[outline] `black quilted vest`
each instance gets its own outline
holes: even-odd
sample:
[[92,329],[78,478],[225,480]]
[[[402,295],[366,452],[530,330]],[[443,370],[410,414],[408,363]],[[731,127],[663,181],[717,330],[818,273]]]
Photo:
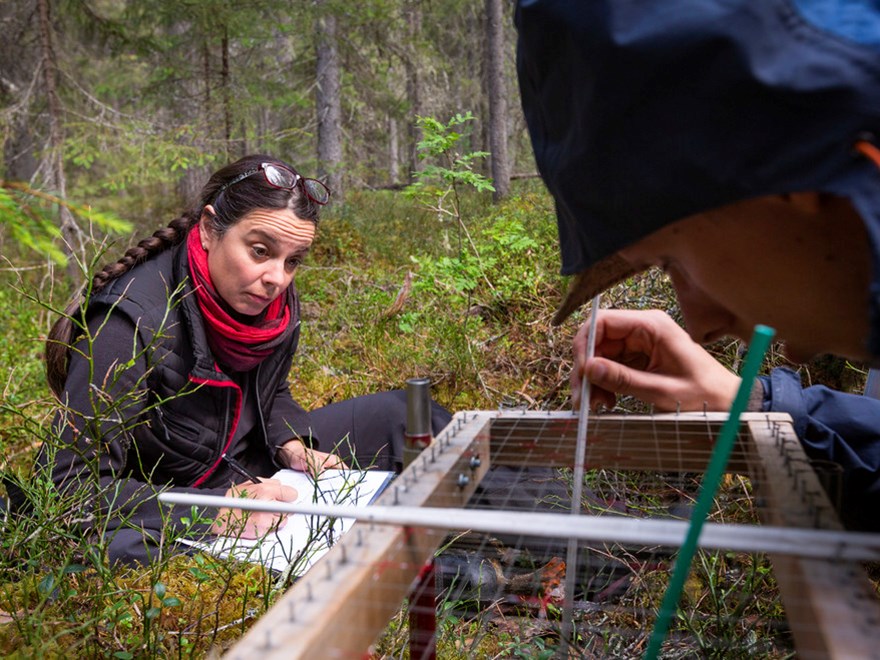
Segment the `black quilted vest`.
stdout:
[[[129,316],[138,329],[142,344],[148,348],[147,408],[140,423],[130,433],[126,471],[137,478],[156,483],[170,483],[177,486],[221,487],[233,480],[230,470],[221,456],[232,440],[241,405],[241,390],[216,364],[207,343],[202,317],[190,284],[185,242],[134,268],[91,299],[90,307],[116,305],[116,310]],[[267,437],[266,426],[277,391],[287,380],[299,337],[298,324],[289,341],[248,374],[258,398],[259,429],[263,443]]]

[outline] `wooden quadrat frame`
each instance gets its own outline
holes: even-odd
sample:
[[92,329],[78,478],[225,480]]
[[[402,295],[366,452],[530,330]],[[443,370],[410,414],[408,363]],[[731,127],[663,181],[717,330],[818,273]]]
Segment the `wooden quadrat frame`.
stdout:
[[[453,522],[446,528],[373,524],[360,521],[276,603],[228,653],[230,658],[297,658],[362,657],[399,612],[412,587],[432,561],[450,529],[461,529]],[[457,413],[448,427],[399,475],[375,505],[464,509],[490,466],[572,468],[574,459],[578,418],[572,413],[467,411]],[[820,559],[769,553],[799,658],[868,658],[880,654],[880,601],[861,563],[838,558]],[[804,530],[843,530],[834,508],[794,432],[789,415],[777,413],[747,413],[742,415],[740,432],[726,471],[749,477],[761,525]],[[703,473],[711,455],[711,440],[716,438],[728,415],[721,413],[684,413],[657,415],[591,415],[585,468],[672,473]]]

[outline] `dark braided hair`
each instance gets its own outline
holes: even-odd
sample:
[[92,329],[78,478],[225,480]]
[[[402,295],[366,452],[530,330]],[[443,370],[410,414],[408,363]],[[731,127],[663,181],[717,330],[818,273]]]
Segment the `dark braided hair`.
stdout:
[[[134,267],[183,242],[189,231],[203,218],[212,232],[221,236],[245,216],[257,209],[290,209],[296,217],[317,222],[319,207],[303,193],[300,185],[290,191],[269,186],[260,172],[247,177],[224,189],[224,185],[247,171],[257,169],[263,163],[274,163],[293,170],[290,165],[276,158],[261,154],[248,155],[222,168],[213,174],[201,191],[198,202],[194,207],[127,250],[120,259],[103,267],[92,279],[88,295],[98,293]],[[52,326],[46,342],[45,359],[48,383],[55,396],[61,398],[66,382],[70,359],[70,348],[75,339],[75,320],[80,314],[86,293],[80,292],[74,296],[59,319]],[[214,209],[214,213],[204,212],[209,203]]]

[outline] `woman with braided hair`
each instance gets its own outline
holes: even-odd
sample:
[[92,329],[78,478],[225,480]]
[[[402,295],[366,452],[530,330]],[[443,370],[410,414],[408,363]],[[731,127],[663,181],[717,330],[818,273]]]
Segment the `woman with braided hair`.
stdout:
[[[330,200],[330,192],[322,182],[302,177],[292,166],[269,156],[252,154],[215,172],[203,189],[197,205],[95,275],[84,297],[75,299],[51,330],[46,353],[48,382],[62,405],[55,422],[63,444],[59,452],[42,451],[38,460],[61,489],[86,488],[91,496],[84,520],[106,539],[110,561],[145,562],[157,551],[164,522],[183,530],[189,511],[160,507],[155,494],[166,489],[291,502],[296,491],[267,477],[280,468],[307,470],[358,463],[391,470],[400,468],[405,426],[405,394],[401,391],[379,393],[333,404],[308,413],[291,398],[288,378],[300,331],[300,309],[293,276],[315,240],[319,208]],[[243,537],[256,538],[278,521],[274,514],[250,514],[242,525],[234,511],[221,511],[214,522],[197,525],[193,533],[222,533],[235,524]],[[434,403],[432,422],[436,433],[449,422],[450,414]]]

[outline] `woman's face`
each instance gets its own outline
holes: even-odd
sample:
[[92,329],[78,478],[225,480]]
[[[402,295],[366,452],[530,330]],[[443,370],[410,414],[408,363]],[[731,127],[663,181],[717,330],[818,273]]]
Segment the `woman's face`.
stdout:
[[761,197],[686,218],[662,229],[619,253],[628,261],[640,268],[658,264],[668,273],[675,288],[689,334],[696,341],[706,344],[729,334],[748,341],[756,324],[766,324],[776,329],[779,338],[785,341],[785,352],[793,362],[803,362],[820,353],[834,353],[856,359],[868,359],[865,343],[868,333],[868,292],[872,260],[863,222],[846,199],[812,193]]
[[210,227],[210,222],[200,221],[200,238],[207,251],[209,273],[219,295],[238,313],[249,316],[258,315],[290,285],[297,268],[308,252],[315,237],[316,225],[312,221],[300,219],[290,209],[256,209],[245,216],[220,237]]

